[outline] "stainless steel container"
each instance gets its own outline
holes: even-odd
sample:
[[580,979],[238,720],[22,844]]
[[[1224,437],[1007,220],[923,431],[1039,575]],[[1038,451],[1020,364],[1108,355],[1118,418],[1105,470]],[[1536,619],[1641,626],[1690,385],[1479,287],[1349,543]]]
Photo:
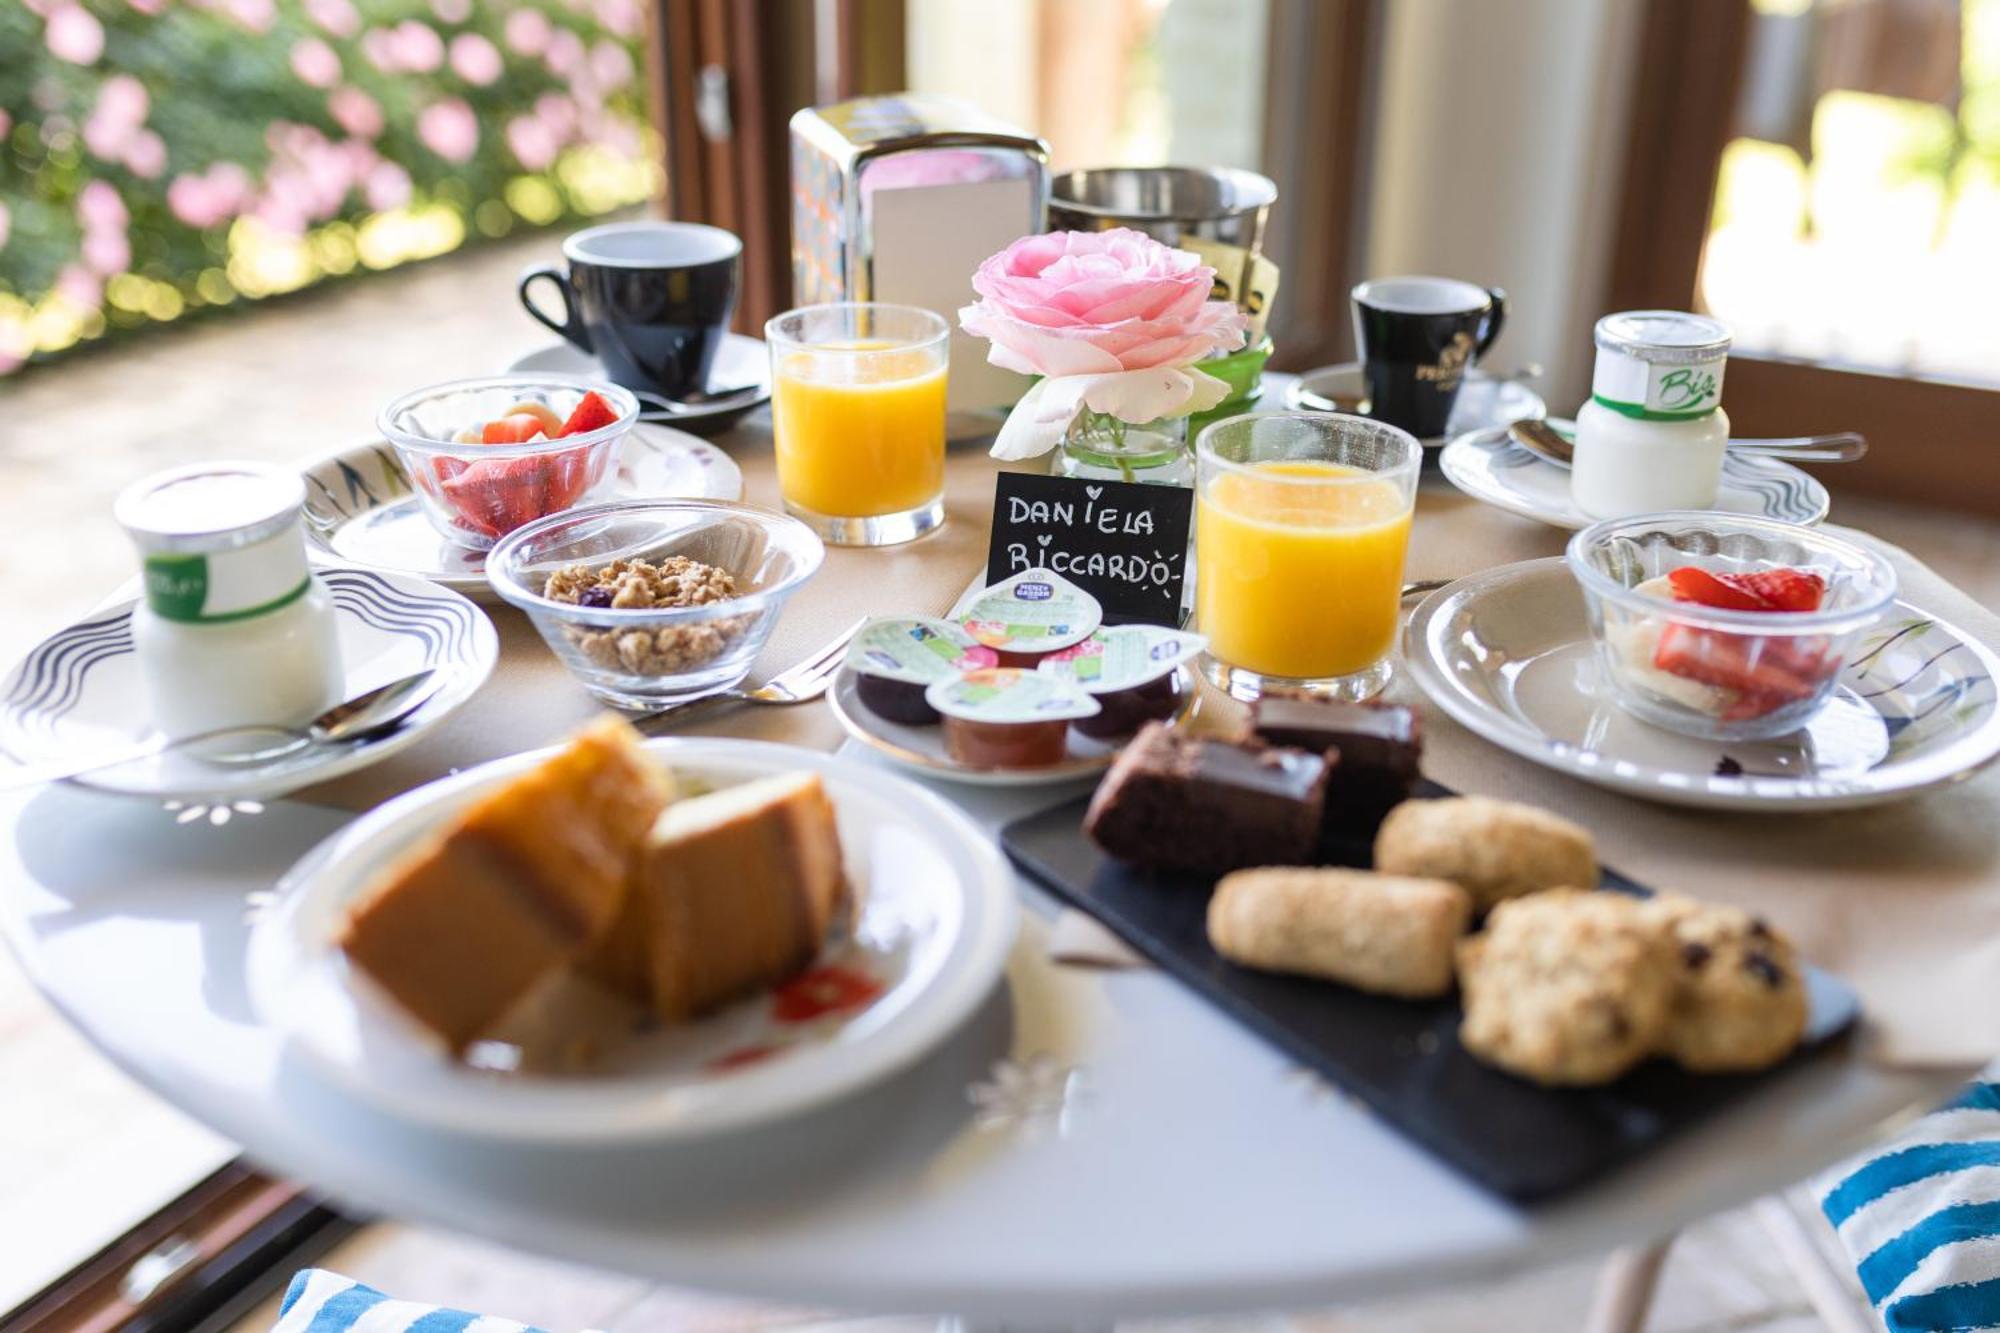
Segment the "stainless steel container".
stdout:
[[1217,297],[1233,300],[1252,316],[1258,337],[1276,286],[1276,269],[1263,259],[1264,233],[1278,189],[1272,180],[1251,171],[1225,167],[1088,167],[1062,173],[1052,181],[1048,216],[1053,230],[1107,230],[1127,226],[1162,242],[1197,253],[1217,271]]

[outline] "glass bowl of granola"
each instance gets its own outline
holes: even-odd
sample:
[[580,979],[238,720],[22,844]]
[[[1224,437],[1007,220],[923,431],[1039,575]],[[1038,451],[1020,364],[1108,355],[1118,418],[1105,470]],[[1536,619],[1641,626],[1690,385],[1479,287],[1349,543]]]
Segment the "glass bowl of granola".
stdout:
[[582,503],[613,471],[619,445],[638,418],[638,402],[629,391],[612,384],[559,375],[508,375],[451,381],[403,395],[382,408],[377,425],[397,455],[431,525],[455,544],[482,551],[515,529]]
[[1603,521],[1576,534],[1565,557],[1582,591],[1601,669],[1622,709],[1659,727],[1708,740],[1765,739],[1802,727],[1832,694],[1860,639],[1893,605],[1898,585],[1893,567],[1879,554],[1814,528],[1719,512],[1669,512]]
[[524,611],[558,657],[594,696],[618,708],[656,710],[738,684],[767,640],[786,600],[815,573],[823,560],[824,546],[804,522],[740,504],[674,499],[613,502],[569,510],[515,529],[490,550],[486,563],[487,578],[499,597]]

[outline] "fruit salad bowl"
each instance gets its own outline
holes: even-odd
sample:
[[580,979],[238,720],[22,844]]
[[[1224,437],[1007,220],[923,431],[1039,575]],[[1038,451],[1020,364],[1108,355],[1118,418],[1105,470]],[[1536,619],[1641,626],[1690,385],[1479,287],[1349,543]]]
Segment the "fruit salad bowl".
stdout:
[[637,420],[638,402],[627,390],[611,384],[557,375],[513,375],[451,381],[409,393],[389,403],[379,414],[378,427],[397,454],[432,525],[453,543],[484,551],[512,530],[582,503],[612,473],[620,441]]
[[1878,554],[1813,528],[1716,512],[1671,512],[1608,520],[1579,532],[1567,546],[1566,561],[1583,592],[1597,659],[1620,707],[1652,725],[1708,740],[1765,739],[1797,730],[1826,702],[1861,636],[1878,622],[1897,596],[1894,569]]

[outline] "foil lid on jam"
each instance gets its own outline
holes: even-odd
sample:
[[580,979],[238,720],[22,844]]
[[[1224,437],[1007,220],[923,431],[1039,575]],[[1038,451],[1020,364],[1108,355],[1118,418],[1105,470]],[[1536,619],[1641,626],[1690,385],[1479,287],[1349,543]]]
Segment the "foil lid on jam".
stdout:
[[999,667],[976,670],[933,683],[926,692],[926,702],[947,718],[994,724],[1019,724],[1070,720],[1093,716],[1101,710],[1098,702],[1076,684],[1029,670]]
[[958,609],[955,619],[981,644],[1005,653],[1046,653],[1072,646],[1089,637],[1102,623],[1101,605],[1089,593],[1052,571],[1034,567],[980,591]]
[[997,665],[997,654],[974,639],[970,633],[952,621],[923,617],[880,617],[871,619],[855,634],[846,651],[845,665],[857,673],[924,686],[967,671]]
[[1074,682],[1093,695],[1135,688],[1162,677],[1198,655],[1208,644],[1204,635],[1146,625],[1102,627],[1084,641],[1048,655],[1035,665],[1038,673]]

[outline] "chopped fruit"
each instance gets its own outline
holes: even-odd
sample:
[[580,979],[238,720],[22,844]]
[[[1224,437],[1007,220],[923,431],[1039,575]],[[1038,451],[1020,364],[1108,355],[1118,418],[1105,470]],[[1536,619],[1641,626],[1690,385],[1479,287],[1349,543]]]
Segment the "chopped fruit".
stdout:
[[1718,609],[1756,611],[1772,609],[1756,593],[1740,588],[1698,566],[1685,566],[1672,570],[1668,576],[1675,599]]
[[614,423],[618,420],[617,414],[597,392],[591,391],[586,393],[573,410],[568,418],[554,434],[561,436],[571,436],[597,430]]
[[882,983],[864,972],[833,964],[813,968],[778,988],[773,995],[772,1015],[780,1022],[792,1023],[807,1022],[830,1014],[861,1008],[872,1002],[884,989]]
[[1775,568],[1744,573],[1723,574],[1719,578],[1731,587],[1756,598],[1768,609],[1785,612],[1811,612],[1819,609],[1826,587],[1826,580],[1818,572],[1789,568]]
[[511,444],[524,443],[546,436],[546,431],[540,418],[532,413],[516,413],[485,423],[481,433],[481,442],[485,444]]
[[1663,628],[1653,662],[1658,669],[1702,683],[1748,695],[1769,697],[1779,703],[1808,697],[1814,692],[1817,682],[1795,669],[1802,665],[1790,653],[1769,651],[1777,641],[1755,637],[1713,632],[1671,622]]
[[508,407],[502,416],[530,415],[538,419],[547,437],[554,438],[562,433],[563,419],[555,410],[544,403],[532,400],[522,400]]

